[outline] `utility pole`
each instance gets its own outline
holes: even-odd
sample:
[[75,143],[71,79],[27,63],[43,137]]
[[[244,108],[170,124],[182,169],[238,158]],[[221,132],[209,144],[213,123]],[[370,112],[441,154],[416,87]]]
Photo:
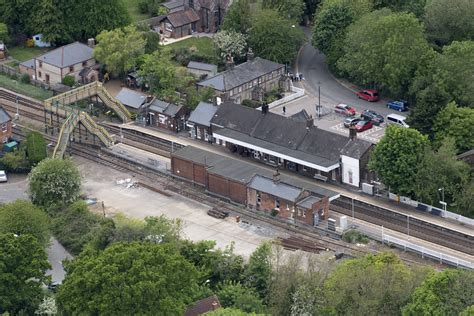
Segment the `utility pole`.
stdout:
[[321,82],[318,81],[318,99],[317,112],[317,116],[319,120],[321,116],[321,109],[320,92],[320,88]]

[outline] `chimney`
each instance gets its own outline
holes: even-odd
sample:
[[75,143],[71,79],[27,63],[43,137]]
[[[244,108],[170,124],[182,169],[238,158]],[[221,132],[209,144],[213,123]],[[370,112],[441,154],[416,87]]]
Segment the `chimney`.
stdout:
[[280,182],[280,174],[278,169],[278,167],[273,175],[273,181],[276,185],[277,184]]
[[262,113],[265,114],[268,112],[269,108],[268,102],[267,104],[266,102],[262,104],[261,109]]
[[247,53],[247,61],[250,61],[254,59],[254,54],[251,48],[250,47]]
[[350,140],[356,140],[357,138],[357,131],[355,127],[356,126],[350,126],[349,131],[349,136]]
[[309,129],[314,126],[314,120],[311,114],[310,116],[306,121],[306,128]]
[[95,46],[95,39],[93,38],[89,38],[87,42],[87,44],[90,48],[94,48]]

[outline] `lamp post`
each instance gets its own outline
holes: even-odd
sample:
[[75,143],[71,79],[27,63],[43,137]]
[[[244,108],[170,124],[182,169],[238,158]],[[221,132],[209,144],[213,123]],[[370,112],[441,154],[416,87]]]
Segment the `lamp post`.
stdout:
[[442,194],[442,200],[438,202],[443,206],[443,217],[444,217],[447,210],[447,203],[445,203],[444,190],[444,186],[443,188],[439,188],[438,191],[440,191]]
[[316,113],[319,120],[321,116],[321,110],[320,93],[320,89],[321,83],[322,82],[318,81],[318,105],[316,107]]
[[407,233],[409,239],[410,236],[410,227],[409,225],[410,215],[407,215]]

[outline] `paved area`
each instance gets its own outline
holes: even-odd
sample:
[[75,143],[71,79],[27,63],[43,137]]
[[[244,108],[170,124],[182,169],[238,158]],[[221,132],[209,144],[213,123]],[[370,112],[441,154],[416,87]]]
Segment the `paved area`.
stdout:
[[28,185],[27,180],[27,176],[23,175],[13,174],[7,173],[8,182],[4,183],[0,183],[0,204],[12,202],[18,199],[28,199],[27,189]]
[[58,283],[62,283],[62,282],[65,277],[65,271],[61,262],[66,259],[73,259],[72,255],[68,253],[64,247],[54,238],[51,238],[50,245],[47,250],[48,255],[48,259],[53,269],[47,271],[46,275],[51,275],[52,282]]

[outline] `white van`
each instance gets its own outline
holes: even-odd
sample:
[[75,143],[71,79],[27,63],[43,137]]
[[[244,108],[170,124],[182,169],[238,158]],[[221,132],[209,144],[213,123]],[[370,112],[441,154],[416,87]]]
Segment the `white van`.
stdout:
[[406,117],[396,114],[391,114],[387,115],[386,123],[396,125],[407,128],[409,128],[409,126],[406,122]]

